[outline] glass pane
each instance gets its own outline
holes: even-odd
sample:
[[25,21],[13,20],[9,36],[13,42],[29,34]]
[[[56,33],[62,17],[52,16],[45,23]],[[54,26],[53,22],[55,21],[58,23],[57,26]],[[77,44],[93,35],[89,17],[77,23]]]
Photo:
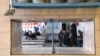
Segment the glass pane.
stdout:
[[41,19],[43,20],[23,20],[15,19],[10,21],[12,22],[11,25],[11,31],[12,31],[11,35],[12,39],[11,46],[11,53],[14,54],[54,54],[52,53],[57,54],[94,54],[95,52],[94,35],[94,20],[92,19],[59,19],[45,20]]
[[[54,35],[50,33],[52,33],[52,28],[51,21],[50,23],[48,19],[48,21],[43,21],[45,20],[41,21],[37,20],[38,21],[24,21],[26,22],[19,20],[15,19],[13,20],[17,22],[13,22],[12,27],[12,50],[15,50],[11,52],[13,53],[11,54],[52,54],[52,35]],[[19,22],[17,21],[21,21],[20,26],[20,27],[16,24]],[[19,29],[21,32],[18,32]],[[16,25],[14,25],[15,23]],[[19,35],[20,33],[20,37]],[[16,49],[16,53],[15,51]]]
[[[47,54],[51,54],[52,44],[51,45],[52,39],[51,33],[52,29],[52,25],[48,22],[35,21],[33,22],[28,22],[24,23],[27,24],[24,26],[27,26],[22,28],[23,33],[22,38],[22,46],[23,52],[25,52],[27,52],[25,54]],[[25,49],[29,50],[28,53],[27,53],[28,52],[24,50],[27,50]],[[40,50],[42,51],[37,51]],[[23,24],[22,25],[23,27]]]
[[[82,20],[78,19],[80,20],[76,19],[78,20],[72,19],[62,19],[64,20],[58,19],[60,20],[53,20],[55,21],[54,24],[54,39],[55,53],[58,54],[83,54],[92,53],[96,50],[93,49],[95,48],[94,45],[94,23],[93,19],[80,19]],[[83,48],[85,49],[82,49]]]

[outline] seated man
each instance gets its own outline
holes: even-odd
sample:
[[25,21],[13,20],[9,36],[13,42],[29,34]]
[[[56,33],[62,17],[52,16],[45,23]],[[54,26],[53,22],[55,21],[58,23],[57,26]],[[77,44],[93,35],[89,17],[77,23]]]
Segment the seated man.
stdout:
[[78,30],[79,35],[77,39],[77,45],[78,47],[82,47],[83,45],[83,32],[80,30]]
[[37,40],[37,38],[35,34],[32,34],[32,31],[29,31],[29,33],[28,37],[32,38],[32,40]]
[[28,37],[29,33],[25,31],[24,37],[25,36],[27,37],[25,38],[26,40],[30,37]]
[[41,36],[40,32],[38,31],[34,33],[37,35],[35,36]]

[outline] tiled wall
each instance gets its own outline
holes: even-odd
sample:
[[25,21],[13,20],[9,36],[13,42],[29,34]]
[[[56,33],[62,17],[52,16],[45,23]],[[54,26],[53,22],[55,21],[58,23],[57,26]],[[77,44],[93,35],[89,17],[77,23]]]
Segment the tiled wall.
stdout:
[[96,51],[96,55],[10,55],[10,47],[11,49],[10,45],[11,39],[10,30],[10,16],[4,16],[4,14],[8,8],[8,4],[9,0],[0,0],[0,56],[100,56],[100,8],[81,8],[71,9],[73,8],[65,9],[16,9],[16,11],[15,15],[11,17],[11,18],[16,19],[28,19],[32,18],[39,19],[48,19],[52,18],[57,19],[67,19],[71,18],[69,19],[76,18],[81,18],[79,19],[83,18],[87,19],[88,18],[94,18],[95,22],[95,37]]

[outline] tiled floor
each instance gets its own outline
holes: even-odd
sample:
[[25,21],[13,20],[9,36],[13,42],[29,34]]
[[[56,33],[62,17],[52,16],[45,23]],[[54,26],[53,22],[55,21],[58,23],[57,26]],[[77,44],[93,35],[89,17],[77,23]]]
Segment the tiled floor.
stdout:
[[[52,48],[50,47],[39,47],[29,46],[25,46],[21,49],[19,49],[19,50],[14,53],[16,54],[52,54]],[[82,48],[78,47],[79,48],[74,47],[70,47],[72,48],[68,47],[65,48],[57,47],[55,49],[55,54],[90,54],[92,53],[87,50],[83,50]]]
[[[23,37],[22,40],[22,48],[16,51],[14,54],[52,54],[52,49],[51,45],[52,47],[51,42],[46,42],[45,44],[45,40],[41,39],[35,40],[25,40],[25,37]],[[53,46],[55,46],[54,51],[55,49],[55,54],[90,54],[92,53],[87,50],[81,47],[60,47],[58,46],[59,42],[54,42],[55,45]]]

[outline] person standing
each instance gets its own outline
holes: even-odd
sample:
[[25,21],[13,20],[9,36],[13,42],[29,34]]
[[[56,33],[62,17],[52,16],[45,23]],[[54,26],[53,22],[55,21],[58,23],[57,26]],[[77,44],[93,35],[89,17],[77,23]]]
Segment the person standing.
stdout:
[[70,34],[71,32],[71,45],[75,47],[77,46],[77,25],[79,25],[78,21],[74,21],[71,25]]

